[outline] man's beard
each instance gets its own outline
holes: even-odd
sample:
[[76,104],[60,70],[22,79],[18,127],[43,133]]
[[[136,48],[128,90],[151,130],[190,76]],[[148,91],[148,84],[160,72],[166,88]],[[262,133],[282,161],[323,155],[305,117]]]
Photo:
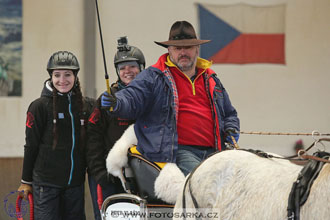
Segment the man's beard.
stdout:
[[[187,56],[182,56],[178,58],[178,63],[175,63],[180,70],[184,72],[186,71],[190,71],[193,67],[195,62],[189,57]],[[189,59],[190,62],[187,64],[183,64],[185,65],[180,64],[179,62],[181,58],[185,58]],[[195,61],[196,59],[198,57],[195,57]]]

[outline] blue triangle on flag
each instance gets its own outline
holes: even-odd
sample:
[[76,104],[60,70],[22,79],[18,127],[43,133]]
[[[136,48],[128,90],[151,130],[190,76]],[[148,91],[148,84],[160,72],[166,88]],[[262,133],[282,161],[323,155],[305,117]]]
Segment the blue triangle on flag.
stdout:
[[202,58],[208,59],[222,49],[227,45],[237,38],[241,33],[236,29],[209,11],[200,4],[198,4],[200,34],[200,38],[204,40],[212,40],[209,43],[201,45],[200,54]]

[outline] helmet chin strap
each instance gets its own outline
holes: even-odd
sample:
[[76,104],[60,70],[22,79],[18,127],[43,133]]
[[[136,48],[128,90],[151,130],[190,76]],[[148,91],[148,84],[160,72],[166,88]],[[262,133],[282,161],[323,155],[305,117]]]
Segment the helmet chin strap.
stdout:
[[138,65],[140,66],[140,72],[142,72],[145,68],[143,64]]
[[63,94],[67,94],[72,93],[73,89],[77,87],[78,85],[78,79],[77,75],[75,75],[75,79],[74,83],[72,87],[67,93],[63,93]]
[[124,84],[119,78],[118,83],[119,90],[120,89],[122,89],[126,87],[128,85]]

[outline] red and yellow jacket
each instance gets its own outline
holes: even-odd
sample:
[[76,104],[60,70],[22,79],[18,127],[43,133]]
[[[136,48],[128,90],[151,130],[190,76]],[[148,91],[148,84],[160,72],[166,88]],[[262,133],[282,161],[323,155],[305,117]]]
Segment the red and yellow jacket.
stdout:
[[[164,54],[159,59],[157,63],[143,71],[123,90],[116,93],[117,101],[117,106],[113,113],[121,117],[132,119],[136,119],[135,127],[135,131],[138,141],[137,150],[143,154],[147,159],[157,162],[175,162],[178,145],[178,138],[177,127],[179,111],[178,103],[179,99],[177,88],[172,74],[170,68],[173,64],[167,58],[169,54]],[[236,110],[231,104],[228,94],[213,70],[209,68],[211,64],[209,61],[199,58],[197,59],[197,68],[200,68],[202,73],[200,77],[204,77],[205,87],[210,103],[214,126],[214,146],[219,150],[224,150],[224,133],[225,129],[231,128],[239,131],[239,121]]]

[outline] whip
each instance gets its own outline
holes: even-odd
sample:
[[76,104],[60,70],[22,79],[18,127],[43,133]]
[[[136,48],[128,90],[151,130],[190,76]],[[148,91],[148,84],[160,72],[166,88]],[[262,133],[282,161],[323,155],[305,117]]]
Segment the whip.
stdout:
[[[100,37],[102,52],[104,65],[105,73],[105,78],[107,91],[110,96],[111,94],[111,92],[109,82],[109,77],[107,69],[106,58],[105,53],[103,40],[102,33],[100,17],[99,13],[98,0],[95,0],[96,9],[97,13],[98,24]],[[114,108],[110,107],[110,111],[114,110],[112,109]]]
[[303,136],[330,136],[330,133],[321,133],[317,131],[313,131],[312,133],[290,133],[286,132],[288,133],[280,132],[252,132],[254,131],[250,132],[241,131],[238,133],[243,134],[260,135],[286,135]]
[[[21,211],[21,203],[23,198],[18,195],[16,202],[16,214],[17,220],[23,220],[23,215]],[[34,211],[33,200],[33,196],[30,192],[28,195],[28,197],[30,208],[30,220],[34,220]]]

